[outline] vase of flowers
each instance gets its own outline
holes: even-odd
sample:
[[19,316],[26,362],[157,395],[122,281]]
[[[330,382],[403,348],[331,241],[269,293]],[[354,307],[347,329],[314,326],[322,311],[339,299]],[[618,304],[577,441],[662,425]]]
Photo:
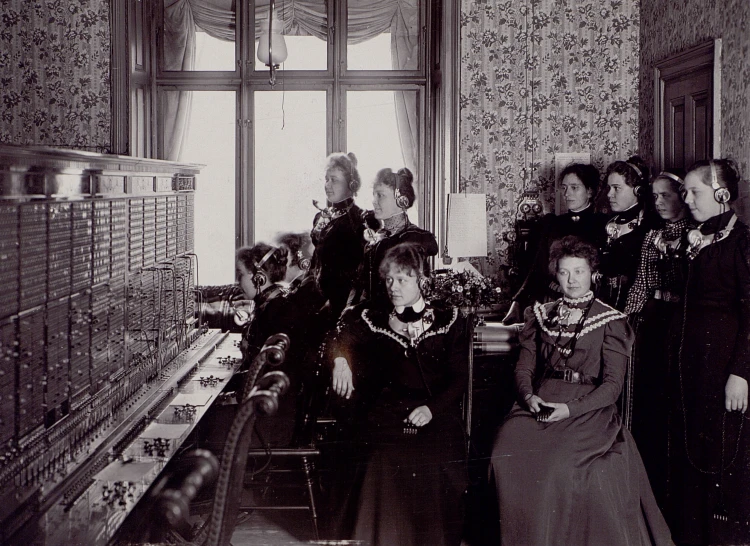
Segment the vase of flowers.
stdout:
[[486,307],[499,302],[502,294],[501,288],[488,278],[470,271],[439,270],[434,272],[428,298],[435,302],[439,302],[449,306],[460,308],[465,315],[475,314],[478,308]]

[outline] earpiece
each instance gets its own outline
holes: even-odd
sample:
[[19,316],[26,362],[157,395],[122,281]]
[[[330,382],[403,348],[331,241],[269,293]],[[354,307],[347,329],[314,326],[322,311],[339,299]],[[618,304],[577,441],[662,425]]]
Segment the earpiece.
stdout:
[[427,277],[420,275],[419,279],[418,280],[418,286],[421,293],[424,297],[426,295],[430,288],[430,279]]
[[731,195],[730,191],[725,187],[721,186],[718,181],[717,169],[713,160],[709,160],[709,163],[711,175],[711,186],[714,190],[714,198],[716,202],[723,205],[729,202]]
[[407,196],[401,194],[400,190],[396,187],[394,190],[394,194],[396,201],[397,206],[402,209],[407,209],[409,206],[409,200]]
[[296,251],[297,263],[300,269],[307,270],[310,268],[311,262],[309,258],[305,258],[301,250]]
[[262,271],[257,271],[251,278],[252,282],[256,289],[258,289],[265,284],[268,280],[267,275]]
[[643,197],[645,191],[643,186],[638,185],[633,187],[633,191],[636,197],[640,198]]
[[357,186],[357,182],[353,178],[349,180],[348,185],[349,189],[353,192],[356,192]]
[[267,274],[262,270],[262,266],[266,263],[275,252],[277,248],[272,247],[263,257],[260,261],[254,264],[256,270],[252,277],[252,282],[256,289],[261,287],[269,281]]

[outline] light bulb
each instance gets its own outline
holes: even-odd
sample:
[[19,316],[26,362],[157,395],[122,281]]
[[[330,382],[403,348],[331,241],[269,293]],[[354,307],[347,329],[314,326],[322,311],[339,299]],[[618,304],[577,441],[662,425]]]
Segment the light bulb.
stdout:
[[271,21],[271,35],[270,42],[272,59],[269,61],[269,42],[268,25],[264,23],[260,26],[263,30],[260,35],[257,52],[257,56],[260,62],[268,66],[272,65],[278,65],[284,62],[288,55],[284,37],[281,32],[282,30],[282,25],[274,12]]

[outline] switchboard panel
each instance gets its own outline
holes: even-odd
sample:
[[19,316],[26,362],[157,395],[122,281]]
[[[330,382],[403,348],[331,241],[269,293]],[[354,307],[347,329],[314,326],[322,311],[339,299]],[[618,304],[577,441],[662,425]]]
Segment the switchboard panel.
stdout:
[[[48,149],[38,155],[19,154],[20,166],[11,167],[15,150],[0,146],[0,170],[0,391],[0,544],[4,542],[57,487],[62,498],[75,499],[81,483],[67,484],[65,476],[85,461],[93,440],[112,429],[148,385],[170,369],[170,362],[198,336],[194,314],[193,195],[195,171],[187,175],[166,162],[152,161],[156,173],[143,172],[143,160],[128,162],[121,157],[87,155],[71,160],[51,157]],[[119,162],[123,163],[106,175],[101,173]]]

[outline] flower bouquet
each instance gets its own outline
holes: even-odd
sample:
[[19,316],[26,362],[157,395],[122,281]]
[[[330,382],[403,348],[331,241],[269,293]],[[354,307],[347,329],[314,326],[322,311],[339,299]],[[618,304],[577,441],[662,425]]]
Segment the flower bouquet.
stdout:
[[458,307],[467,312],[475,312],[477,308],[490,306],[503,300],[501,288],[490,279],[469,271],[457,271],[449,270],[438,270],[433,273],[429,294],[429,300],[453,307]]

